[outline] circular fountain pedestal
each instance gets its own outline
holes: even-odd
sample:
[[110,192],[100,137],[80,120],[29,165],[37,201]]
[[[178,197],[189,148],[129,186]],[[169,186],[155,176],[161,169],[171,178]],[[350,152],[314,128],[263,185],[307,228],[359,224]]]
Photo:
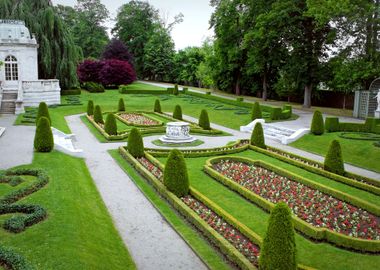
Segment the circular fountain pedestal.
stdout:
[[189,143],[195,141],[196,139],[189,134],[190,132],[190,124],[186,122],[168,122],[167,124],[166,131],[166,135],[161,137],[160,141],[164,143],[179,143],[177,144],[185,143]]

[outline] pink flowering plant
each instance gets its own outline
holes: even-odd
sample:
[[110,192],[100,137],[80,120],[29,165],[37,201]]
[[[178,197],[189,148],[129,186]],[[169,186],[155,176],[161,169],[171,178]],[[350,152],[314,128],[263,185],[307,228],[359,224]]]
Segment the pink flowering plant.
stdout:
[[118,115],[127,123],[132,125],[147,126],[157,126],[161,124],[159,121],[152,119],[142,114],[136,113],[122,113]]
[[213,169],[220,173],[229,179],[241,185],[249,190],[275,204],[281,201],[286,202],[296,216],[314,226],[324,228],[353,237],[371,240],[380,240],[380,218],[362,209],[323,193],[320,191],[284,177],[264,168],[250,164],[226,159],[213,164]]

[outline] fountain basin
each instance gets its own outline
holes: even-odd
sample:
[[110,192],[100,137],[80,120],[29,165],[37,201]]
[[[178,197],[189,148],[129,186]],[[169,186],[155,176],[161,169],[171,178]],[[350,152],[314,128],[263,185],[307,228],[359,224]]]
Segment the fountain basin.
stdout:
[[188,143],[192,142],[196,140],[197,139],[190,135],[190,124],[186,122],[168,122],[166,128],[166,135],[161,137],[160,141],[164,143],[177,143],[179,144],[184,143]]

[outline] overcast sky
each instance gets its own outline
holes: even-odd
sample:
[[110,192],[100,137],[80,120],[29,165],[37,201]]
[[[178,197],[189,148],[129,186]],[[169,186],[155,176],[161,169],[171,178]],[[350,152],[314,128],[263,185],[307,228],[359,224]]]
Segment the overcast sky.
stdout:
[[[188,0],[184,1],[174,0],[148,0],[148,2],[156,8],[160,10],[160,14],[168,14],[171,18],[181,12],[184,14],[184,21],[180,24],[175,26],[172,32],[172,36],[176,46],[176,49],[182,49],[188,46],[200,46],[205,38],[213,34],[212,30],[208,30],[209,26],[209,21],[213,8],[209,6],[209,0]],[[112,18],[116,18],[117,10],[120,6],[130,1],[110,0],[100,0],[107,8],[110,12]],[[76,4],[76,0],[52,0],[54,5],[58,4],[74,6]],[[114,22],[110,22],[109,25],[111,28]]]

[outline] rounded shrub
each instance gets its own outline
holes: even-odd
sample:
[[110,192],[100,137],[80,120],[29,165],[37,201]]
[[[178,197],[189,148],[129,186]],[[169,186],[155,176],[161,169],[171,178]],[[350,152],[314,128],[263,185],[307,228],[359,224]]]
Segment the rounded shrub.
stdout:
[[157,99],[155,101],[154,108],[154,112],[161,113],[162,113],[162,111],[160,101],[161,100]]
[[259,103],[260,102],[255,102],[252,109],[251,120],[260,119],[262,118],[262,114],[261,109]]
[[107,134],[112,135],[117,135],[117,125],[115,115],[113,113],[109,113],[107,116],[105,123],[105,127],[104,129]]
[[105,124],[104,123],[103,117],[101,109],[99,105],[97,105],[95,106],[94,115],[94,121],[97,123]]
[[259,270],[266,270],[279,269],[286,270],[297,270],[296,250],[295,235],[291,214],[291,211],[287,205],[283,202],[279,202],[273,209],[270,215],[266,234],[263,243],[259,259]]
[[266,149],[264,134],[262,125],[261,123],[257,123],[255,126],[251,136],[251,145],[253,145],[261,148]]
[[313,115],[311,126],[311,133],[313,133],[315,135],[322,135],[324,132],[324,122],[322,114],[320,111],[316,110]]
[[337,140],[333,140],[330,144],[328,152],[325,158],[324,165],[324,169],[330,172],[335,173],[340,175],[344,175],[345,171],[344,170],[344,165],[341,148],[340,144]]
[[164,184],[167,188],[170,191],[180,198],[187,195],[189,191],[189,182],[187,169],[184,157],[182,153],[177,149],[173,149],[170,153],[165,166],[164,173]]
[[48,118],[50,124],[51,126],[51,120],[47,104],[44,102],[42,102],[39,104],[38,111],[36,119],[36,125],[37,125],[39,120],[41,117],[45,117]]
[[34,141],[34,149],[38,152],[50,152],[53,150],[54,146],[54,141],[52,132],[49,119],[43,116],[39,118],[37,125]]
[[118,111],[125,111],[125,106],[124,99],[122,98],[120,98],[118,104]]
[[182,110],[180,105],[176,105],[173,113],[173,118],[180,120],[183,120],[182,115]]
[[94,115],[94,102],[91,100],[89,100],[87,106],[87,115],[90,116]]
[[209,130],[211,129],[210,124],[209,117],[207,111],[208,110],[203,109],[201,112],[199,119],[199,123],[198,121],[199,126],[203,128],[205,130]]
[[137,128],[133,128],[130,132],[129,136],[128,137],[128,146],[127,144],[128,151],[133,157],[138,158],[143,157],[144,155],[144,146],[142,137],[140,132]]

